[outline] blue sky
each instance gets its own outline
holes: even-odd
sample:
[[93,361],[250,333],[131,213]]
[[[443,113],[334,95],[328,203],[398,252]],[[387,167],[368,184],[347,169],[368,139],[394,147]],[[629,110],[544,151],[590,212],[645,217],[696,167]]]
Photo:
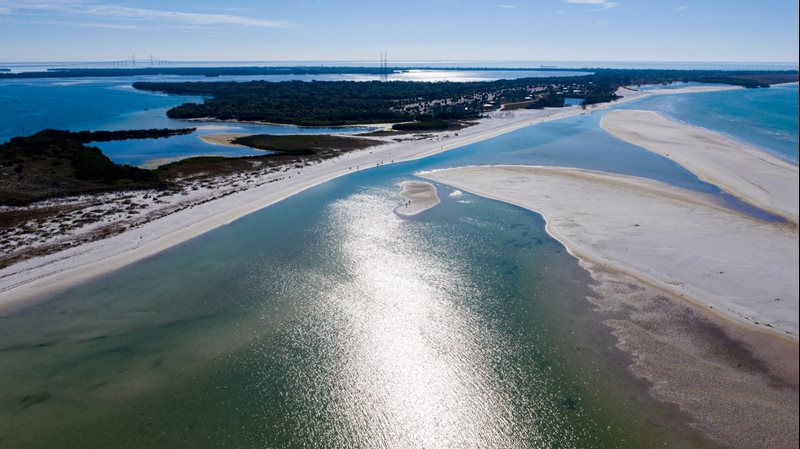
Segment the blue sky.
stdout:
[[387,51],[392,61],[474,60],[521,61],[671,61],[796,62],[798,58],[798,0],[659,1],[631,0],[472,0],[340,1],[312,0],[278,1],[235,0],[216,1],[198,0],[125,1],[121,0],[0,0],[0,61],[45,61],[118,60],[134,55],[169,60],[376,60],[380,51]]

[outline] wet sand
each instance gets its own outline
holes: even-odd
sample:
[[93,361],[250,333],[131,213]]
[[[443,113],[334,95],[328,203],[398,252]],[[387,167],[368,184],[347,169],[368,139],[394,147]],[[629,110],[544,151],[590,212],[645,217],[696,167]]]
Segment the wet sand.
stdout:
[[734,324],[723,318],[660,289],[645,285],[638,280],[620,273],[608,271],[586,262],[582,262],[596,280],[595,293],[589,300],[617,339],[617,347],[630,356],[630,370],[648,383],[647,390],[657,399],[674,405],[689,417],[685,422],[725,447],[744,449],[765,449],[798,447],[798,348],[796,343]]
[[416,215],[435,206],[440,203],[436,188],[431,183],[419,181],[405,181],[401,183],[402,189],[400,193],[401,197],[408,201],[408,204],[402,205],[395,209],[396,213],[406,216],[411,216]]

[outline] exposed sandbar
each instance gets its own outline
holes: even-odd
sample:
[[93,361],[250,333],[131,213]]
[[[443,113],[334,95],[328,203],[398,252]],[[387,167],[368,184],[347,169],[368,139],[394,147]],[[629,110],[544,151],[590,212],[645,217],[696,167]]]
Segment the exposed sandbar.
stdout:
[[796,224],[798,220],[798,206],[800,186],[798,179],[798,166],[763,151],[709,130],[691,126],[674,121],[652,111],[628,110],[620,110],[607,113],[601,120],[601,126],[616,137],[673,160],[702,179],[755,206],[783,217]]
[[575,169],[516,166],[486,166],[449,169],[422,173],[423,177],[473,193],[507,202],[541,213],[547,221],[548,232],[563,243],[574,255],[604,267],[619,271],[743,322],[796,339],[798,334],[798,236],[795,227],[759,221],[751,217],[728,210],[715,203],[714,197],[673,187],[653,180]]
[[244,145],[233,143],[233,141],[237,139],[242,137],[246,137],[252,135],[248,133],[218,133],[214,134],[210,134],[200,135],[199,138],[208,144],[232,147],[238,147],[249,148]]
[[395,209],[396,213],[406,216],[411,216],[416,215],[439,204],[440,200],[437,194],[437,190],[433,184],[422,181],[405,181],[401,183],[402,190],[399,195],[410,203],[402,205]]

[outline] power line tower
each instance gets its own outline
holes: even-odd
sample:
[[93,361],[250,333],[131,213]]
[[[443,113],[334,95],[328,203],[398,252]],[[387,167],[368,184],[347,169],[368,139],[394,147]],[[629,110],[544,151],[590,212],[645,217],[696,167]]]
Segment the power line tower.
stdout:
[[381,78],[385,81],[388,80],[388,57],[386,52],[382,52],[380,58],[380,74]]

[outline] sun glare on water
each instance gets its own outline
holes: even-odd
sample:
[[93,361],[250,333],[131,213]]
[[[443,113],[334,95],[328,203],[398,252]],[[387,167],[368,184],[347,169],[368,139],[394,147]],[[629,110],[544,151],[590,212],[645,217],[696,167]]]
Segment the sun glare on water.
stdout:
[[385,197],[359,193],[336,202],[328,209],[332,217],[326,230],[337,243],[336,256],[342,268],[332,276],[320,275],[305,280],[318,290],[298,324],[292,326],[292,343],[309,356],[297,367],[291,391],[301,392],[304,414],[314,410],[318,415],[301,418],[310,434],[337,447],[525,447],[544,438],[530,422],[535,418],[520,405],[526,400],[514,396],[516,373],[503,372],[511,352],[509,339],[496,330],[487,318],[479,316],[471,301],[480,295],[474,281],[459,271],[459,264],[432,256],[418,238],[414,221],[406,221],[391,213],[375,214],[379,210],[392,211]]

